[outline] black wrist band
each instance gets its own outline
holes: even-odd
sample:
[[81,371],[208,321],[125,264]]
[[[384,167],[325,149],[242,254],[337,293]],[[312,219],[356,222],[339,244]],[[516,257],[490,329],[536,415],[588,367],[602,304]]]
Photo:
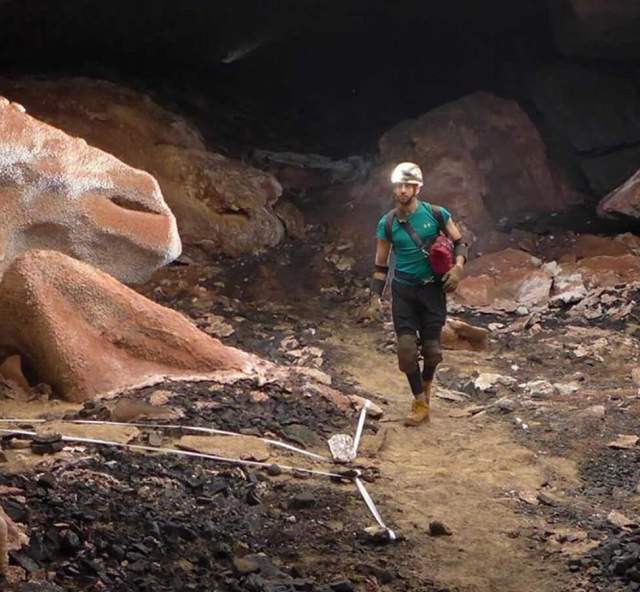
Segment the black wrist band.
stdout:
[[387,274],[388,272],[388,266],[375,264],[375,271],[381,273]]
[[468,259],[468,252],[469,250],[466,244],[460,240],[454,242],[454,257],[462,256],[465,260],[465,263]]
[[372,278],[371,283],[370,289],[372,293],[380,297],[382,296],[386,282],[386,280],[379,279],[375,278]]

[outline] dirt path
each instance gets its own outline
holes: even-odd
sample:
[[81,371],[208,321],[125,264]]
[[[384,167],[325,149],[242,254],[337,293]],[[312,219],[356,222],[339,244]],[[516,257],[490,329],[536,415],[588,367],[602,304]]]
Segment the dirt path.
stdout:
[[[544,528],[543,521],[520,513],[514,492],[538,490],[544,482],[570,482],[575,480],[575,467],[568,461],[537,454],[515,443],[508,426],[498,419],[482,416],[475,419],[452,417],[455,407],[435,397],[430,425],[414,429],[403,428],[402,418],[409,405],[409,391],[404,379],[395,366],[395,355],[377,352],[372,332],[343,328],[331,340],[336,352],[337,369],[347,371],[363,388],[388,399],[386,444],[376,456],[383,478],[372,486],[372,491],[382,502],[382,511],[411,542],[414,568],[443,584],[457,587],[465,592],[558,592],[565,588],[566,567],[556,560],[550,561],[521,533],[532,527]],[[454,365],[458,368],[478,369],[487,363],[482,355],[448,351],[443,365]],[[431,538],[425,533],[430,520],[442,520],[455,533],[450,537]]]

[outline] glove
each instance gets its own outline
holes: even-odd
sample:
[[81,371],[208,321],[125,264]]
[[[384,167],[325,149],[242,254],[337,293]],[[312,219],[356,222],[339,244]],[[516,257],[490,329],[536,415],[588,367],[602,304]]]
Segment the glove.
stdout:
[[445,292],[450,292],[455,291],[460,281],[462,276],[463,270],[461,266],[456,264],[444,275],[442,279]]

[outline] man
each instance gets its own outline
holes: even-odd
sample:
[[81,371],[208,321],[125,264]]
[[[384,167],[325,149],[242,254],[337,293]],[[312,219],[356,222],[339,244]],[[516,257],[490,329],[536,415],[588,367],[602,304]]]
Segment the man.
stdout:
[[[446,318],[446,292],[455,290],[460,280],[467,255],[467,248],[463,242],[461,233],[446,209],[418,200],[418,195],[423,184],[422,172],[415,163],[403,162],[396,167],[391,175],[396,208],[380,219],[377,229],[377,243],[374,272],[371,286],[372,298],[370,313],[374,315],[380,312],[382,305],[382,295],[387,279],[389,255],[393,246],[396,260],[392,285],[392,316],[397,339],[399,369],[406,374],[414,397],[412,408],[405,421],[406,426],[416,426],[429,419],[431,389],[437,365],[442,361],[441,334]],[[424,245],[429,246],[442,230],[453,241],[455,264],[445,275],[437,276],[433,271],[429,261],[411,233],[412,228]],[[419,337],[423,359],[422,372],[419,367],[417,337]],[[412,227],[407,230],[407,221]]]

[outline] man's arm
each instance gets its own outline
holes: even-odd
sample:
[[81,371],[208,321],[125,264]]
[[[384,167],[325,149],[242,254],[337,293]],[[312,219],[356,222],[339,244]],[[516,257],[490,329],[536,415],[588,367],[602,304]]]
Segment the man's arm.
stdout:
[[388,264],[391,248],[391,244],[389,241],[381,239],[377,239],[375,261],[375,270],[373,274],[371,285],[371,292],[379,298],[381,298],[385,286],[388,273]]
[[462,276],[463,267],[466,262],[468,254],[468,249],[463,240],[462,233],[450,217],[445,228],[447,234],[454,244],[455,266],[443,276],[443,283],[445,291],[450,292],[456,289]]
[[466,262],[468,254],[468,248],[462,239],[462,234],[452,218],[450,218],[447,223],[445,229],[447,234],[454,244],[455,263],[462,268]]

